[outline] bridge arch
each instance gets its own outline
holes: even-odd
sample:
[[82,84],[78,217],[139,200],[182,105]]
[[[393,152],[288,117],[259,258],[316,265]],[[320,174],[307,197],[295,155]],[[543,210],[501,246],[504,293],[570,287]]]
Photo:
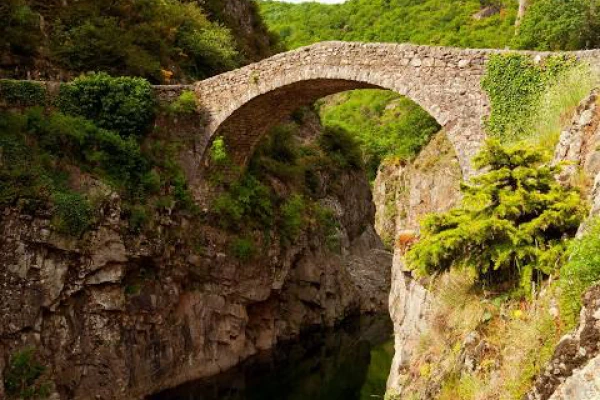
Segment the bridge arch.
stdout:
[[[262,136],[271,128],[301,106],[313,103],[321,97],[353,89],[376,88],[394,91],[413,100],[431,114],[445,130],[456,151],[463,174],[467,177],[474,173],[470,162],[485,140],[483,123],[489,112],[489,101],[480,84],[490,55],[502,51],[494,50],[475,50],[395,44],[335,42],[323,42],[275,56],[257,63],[196,83],[195,90],[206,116],[207,133],[201,145],[201,165],[208,165],[208,149],[214,138],[222,135],[233,160],[240,166],[245,166]],[[534,53],[544,55],[549,53]]]

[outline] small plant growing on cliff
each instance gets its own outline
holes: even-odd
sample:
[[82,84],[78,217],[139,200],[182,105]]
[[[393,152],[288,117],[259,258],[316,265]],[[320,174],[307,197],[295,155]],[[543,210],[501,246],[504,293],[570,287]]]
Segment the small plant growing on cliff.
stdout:
[[6,392],[9,398],[18,399],[34,399],[45,398],[49,396],[49,388],[46,382],[41,382],[41,378],[46,368],[37,361],[34,349],[30,348],[26,348],[13,354],[10,359],[9,364],[5,372],[4,381]]
[[237,238],[231,243],[230,247],[230,251],[232,255],[236,258],[241,261],[246,262],[250,261],[256,254],[256,247],[253,240],[250,238],[245,237],[243,238]]
[[213,142],[210,149],[210,155],[211,161],[218,165],[224,165],[229,159],[224,139],[223,137],[217,137]]
[[180,96],[170,105],[169,109],[172,113],[176,114],[185,115],[193,115],[197,110],[197,99],[195,93],[192,91],[187,90],[182,92]]
[[298,236],[304,227],[305,223],[306,204],[304,198],[300,195],[296,194],[289,198],[281,207],[281,227],[283,240],[294,241]]
[[430,215],[422,222],[422,239],[406,254],[409,267],[422,275],[432,274],[455,267],[463,267],[473,271],[479,282],[490,284],[515,283],[520,279],[523,288],[529,288],[532,280],[553,274],[563,257],[566,245],[565,239],[574,235],[586,212],[586,208],[578,191],[563,187],[553,178],[560,168],[542,164],[545,160],[542,153],[522,148],[504,148],[495,141],[489,141],[485,149],[474,159],[474,166],[488,171],[476,177],[468,184],[464,184],[461,189],[464,197],[459,207],[447,213]]
[[94,217],[92,208],[88,200],[84,198],[81,194],[77,193],[58,192],[53,195],[54,211],[53,225],[58,232],[76,237],[81,236],[91,225]]

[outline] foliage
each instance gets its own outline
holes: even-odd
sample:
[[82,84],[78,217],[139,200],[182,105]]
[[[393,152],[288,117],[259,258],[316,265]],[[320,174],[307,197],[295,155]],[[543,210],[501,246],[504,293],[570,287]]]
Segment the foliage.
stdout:
[[0,113],[0,152],[3,162],[0,168],[0,206],[18,205],[32,212],[47,205],[53,210],[53,223],[56,229],[65,234],[80,236],[93,222],[94,208],[86,195],[73,190],[69,178],[74,175],[86,174],[110,184],[112,190],[117,190],[124,202],[124,215],[129,219],[131,232],[138,232],[146,227],[155,213],[153,203],[158,209],[161,201],[150,201],[150,196],[163,196],[170,199],[168,208],[196,212],[196,207],[182,170],[177,162],[178,144],[172,140],[168,143],[157,139],[148,142],[143,152],[137,141],[132,138],[124,138],[112,131],[101,129],[88,120],[55,112],[46,113],[42,110],[34,108],[27,111],[23,115],[7,112]]
[[12,205],[19,199],[29,199],[47,196],[49,189],[55,186],[51,174],[47,159],[38,156],[27,142],[25,133],[27,122],[26,118],[10,113],[0,112],[0,152],[2,156],[2,162],[0,170],[0,206]]
[[326,153],[328,157],[334,161],[340,168],[361,169],[364,167],[361,150],[359,145],[355,138],[344,129],[336,126],[326,126],[319,138],[319,145]]
[[419,1],[407,0],[350,0],[340,5],[327,5],[315,3],[291,4],[274,1],[260,1],[261,11],[269,27],[276,32],[287,47],[294,48],[325,40],[374,41],[453,46],[475,48],[504,48],[513,37],[517,3],[512,1],[499,1],[503,6],[503,11],[491,17],[479,20],[471,17],[482,8],[479,0],[458,1],[426,0]]
[[248,1],[234,10],[227,5],[227,0],[190,1],[186,0],[118,0],[107,2],[80,0],[66,6],[59,0],[3,0],[0,6],[0,53],[8,55],[9,64],[5,65],[6,76],[24,77],[26,68],[13,69],[12,62],[29,67],[43,65],[42,74],[60,69],[76,73],[101,71],[116,75],[142,76],[156,83],[182,82],[206,77],[240,65],[241,62],[256,61],[272,54],[277,45],[276,35],[268,32],[253,1]]
[[273,32],[269,31],[260,14],[256,0],[251,0],[244,2],[247,8],[244,12],[252,27],[252,31],[248,31],[248,23],[244,20],[240,20],[239,16],[235,13],[230,13],[225,1],[221,0],[205,0],[202,5],[211,20],[228,27],[231,31],[238,44],[238,47],[246,60],[251,61],[257,61],[282,49],[280,46],[278,36]]
[[81,236],[91,225],[94,217],[93,210],[88,200],[84,198],[81,194],[73,192],[59,192],[54,194],[52,198],[54,205],[54,210],[53,225],[57,232],[76,237]]
[[150,218],[147,208],[140,205],[134,205],[128,210],[126,210],[129,216],[129,228],[132,233],[139,233],[143,231],[148,222]]
[[145,191],[144,183],[146,176],[149,172],[149,164],[142,154],[139,144],[132,138],[123,138],[114,132],[98,128],[91,122],[81,118],[69,116],[59,113],[53,113],[47,116],[40,109],[34,109],[26,113],[27,121],[30,132],[38,138],[41,149],[55,156],[70,160],[79,165],[83,169],[107,178],[116,186],[124,188],[132,195],[138,195]]
[[577,50],[587,48],[597,48],[600,44],[600,22],[596,10],[595,0],[537,0],[532,3],[524,17],[519,28],[519,33],[515,40],[516,48],[554,51],[559,50]]
[[310,155],[315,149],[298,145],[297,137],[299,130],[299,126],[294,123],[287,123],[275,127],[270,130],[268,135],[260,142],[253,157],[250,162],[249,169],[251,173],[259,177],[270,176],[274,176],[291,185],[305,186],[305,179],[307,174],[311,174],[309,170],[315,165],[310,166],[307,161],[312,158]]
[[281,207],[281,230],[282,238],[286,240],[293,241],[295,240],[305,226],[305,215],[307,206],[302,196],[297,194],[295,194],[288,198]]
[[198,210],[190,191],[182,168],[178,161],[181,143],[171,139],[166,140],[162,139],[154,139],[147,144],[143,155],[148,164],[153,166],[152,170],[145,174],[141,178],[142,188],[148,193],[160,193],[174,199],[174,205],[177,209],[190,211],[195,214]]
[[582,296],[586,290],[595,284],[600,282],[600,222],[596,219],[587,230],[583,237],[574,241],[570,249],[570,257],[561,270],[560,277],[560,306],[562,319],[570,328],[574,327],[578,319],[580,310],[582,305]]
[[220,165],[224,165],[229,159],[225,143],[223,137],[217,137],[213,142],[210,149],[210,155],[211,159],[215,164]]
[[39,9],[50,25],[51,57],[65,67],[78,72],[103,71],[117,75],[138,75],[159,83],[162,79],[161,70],[169,70],[175,64],[176,79],[186,75],[196,78],[202,78],[238,65],[238,56],[234,39],[228,29],[208,20],[202,7],[196,2],[183,2],[175,0],[120,0],[110,3],[83,0],[65,7],[48,10]]
[[48,397],[50,393],[48,385],[40,380],[46,368],[36,360],[35,354],[35,350],[31,348],[27,348],[13,354],[10,358],[9,364],[4,374],[4,387],[9,398],[30,399],[36,399]]
[[513,54],[492,55],[488,64],[485,76],[482,81],[482,88],[487,91],[490,98],[492,111],[487,124],[487,128],[492,135],[503,140],[518,140],[533,134],[532,122],[537,114],[541,98],[545,90],[562,74],[576,64],[574,59],[557,56],[549,57],[542,63],[536,63],[529,55]]
[[69,84],[61,87],[58,103],[62,112],[83,117],[89,119],[102,128],[116,131],[124,137],[130,136],[141,137],[146,131],[153,118],[155,105],[152,87],[146,80],[139,78],[120,77],[114,78],[102,73],[98,73],[78,78]]
[[422,224],[422,238],[407,254],[408,266],[422,274],[431,274],[449,269],[454,266],[467,268],[473,271],[479,281],[494,284],[513,282],[520,278],[523,289],[528,289],[534,277],[548,276],[554,272],[565,251],[565,238],[574,235],[586,211],[580,195],[575,190],[562,187],[553,179],[559,168],[543,165],[544,159],[541,153],[520,147],[504,148],[491,140],[474,161],[475,167],[487,171],[462,186],[463,199],[459,207],[447,213],[429,215]]
[[[257,147],[247,169],[238,180],[221,188],[224,192],[213,201],[212,208],[220,224],[229,231],[242,232],[262,232],[268,239],[272,233],[281,238],[282,245],[286,246],[294,242],[301,234],[309,232],[320,235],[331,251],[339,250],[338,222],[332,210],[319,202],[320,196],[325,196],[322,186],[327,185],[331,193],[338,176],[355,168],[347,162],[340,164],[340,154],[335,147],[333,160],[330,153],[315,143],[299,140],[300,133],[297,124],[289,123],[274,127]],[[325,143],[338,143],[333,138]],[[323,140],[315,140],[321,144]]]
[[170,105],[169,109],[172,113],[184,115],[191,115],[197,112],[197,107],[198,107],[196,95],[193,91],[187,90],[182,92],[180,96]]
[[19,106],[23,107],[41,105],[45,105],[46,91],[44,85],[38,82],[28,81],[0,80],[0,100],[11,106]]
[[263,142],[258,150],[260,155],[266,155],[275,160],[281,163],[292,165],[298,161],[299,155],[299,151],[296,144],[294,142],[294,137],[298,132],[298,126],[292,123],[275,126],[269,133],[268,137]]
[[439,131],[440,127],[433,117],[415,103],[390,91],[372,90],[358,90],[340,94],[335,98],[322,103],[319,110],[323,124],[327,126],[339,126],[344,128],[357,139],[363,152],[368,175],[371,180],[375,178],[379,166],[383,160],[390,157],[404,160],[408,160],[415,156],[428,141],[433,134]]
[[224,193],[217,198],[213,204],[213,208],[216,213],[221,216],[220,221],[225,227],[238,228],[243,226],[248,227],[267,227],[271,225],[273,220],[273,206],[270,189],[259,181],[252,175],[246,174],[238,181],[233,184],[226,193]]
[[30,55],[35,53],[42,36],[39,24],[39,17],[30,7],[25,0],[4,0],[0,6],[0,53],[5,54],[10,52],[19,55]]
[[252,239],[244,237],[245,238],[238,238],[234,239],[230,246],[230,250],[233,256],[239,260],[245,262],[249,261],[255,256],[256,252],[256,247]]

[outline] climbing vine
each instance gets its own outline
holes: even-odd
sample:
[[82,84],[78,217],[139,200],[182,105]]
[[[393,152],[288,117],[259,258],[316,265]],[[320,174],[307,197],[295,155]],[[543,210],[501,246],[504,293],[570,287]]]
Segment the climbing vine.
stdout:
[[488,64],[487,72],[482,81],[482,88],[488,93],[491,103],[491,113],[487,123],[488,133],[492,136],[505,140],[513,140],[522,139],[531,134],[534,128],[533,121],[537,113],[541,98],[547,88],[562,74],[577,64],[575,59],[563,56],[551,56],[540,62],[536,62],[531,56],[519,54],[499,54],[492,56]]

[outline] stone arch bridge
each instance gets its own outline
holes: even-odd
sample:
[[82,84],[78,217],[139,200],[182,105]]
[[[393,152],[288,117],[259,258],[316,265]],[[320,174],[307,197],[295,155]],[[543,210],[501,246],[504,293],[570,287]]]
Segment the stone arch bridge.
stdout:
[[[445,130],[456,151],[463,172],[467,177],[473,173],[469,162],[485,140],[483,122],[490,109],[488,98],[480,85],[490,55],[504,52],[500,50],[477,50],[395,44],[336,42],[324,42],[277,55],[254,64],[195,83],[194,89],[203,110],[206,135],[196,146],[196,165],[201,168],[209,164],[208,149],[215,137],[222,136],[235,163],[243,167],[247,163],[262,135],[300,106],[311,104],[321,97],[352,89],[375,88],[391,90],[412,99],[432,115]],[[590,60],[591,65],[600,66],[600,50],[573,53],[577,58]],[[524,52],[539,60],[553,53]]]

